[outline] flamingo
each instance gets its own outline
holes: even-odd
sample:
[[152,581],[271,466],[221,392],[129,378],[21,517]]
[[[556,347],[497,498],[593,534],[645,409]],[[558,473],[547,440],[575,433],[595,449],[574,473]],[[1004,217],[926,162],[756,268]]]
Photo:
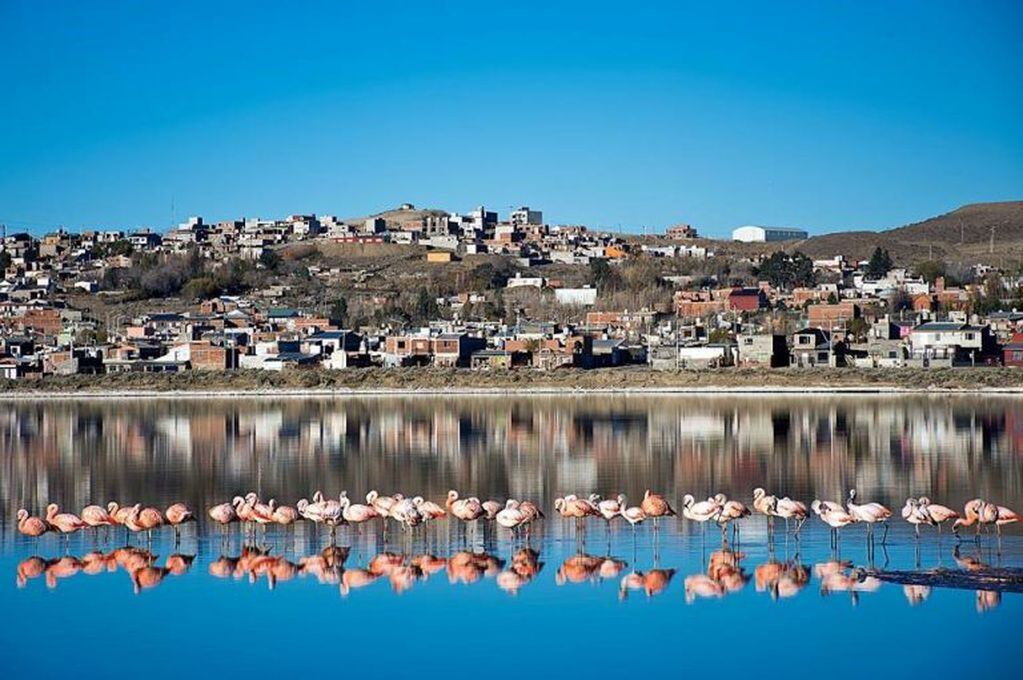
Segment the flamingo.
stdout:
[[885,506],[875,502],[860,504],[854,503],[856,496],[856,489],[850,489],[847,504],[847,510],[857,521],[866,523],[869,537],[873,538],[873,525],[878,522],[883,523],[885,527],[885,531],[881,543],[885,542],[888,530],[888,526],[887,521],[893,513]]
[[619,493],[615,499],[607,499],[599,501],[597,505],[598,511],[605,520],[608,533],[610,533],[610,528],[611,522],[615,517],[620,515],[625,505],[625,496]]
[[555,499],[555,508],[563,518],[575,518],[576,528],[577,532],[584,527],[583,523],[587,516],[600,516],[599,511],[591,501],[580,499],[572,494],[562,498]]
[[164,519],[160,512],[154,508],[150,507],[143,508],[140,504],[135,504],[124,525],[133,532],[137,533],[143,531],[147,532],[147,538],[151,543],[152,537],[152,530],[164,524]]
[[997,510],[996,519],[996,529],[999,536],[1001,535],[1001,527],[1010,524],[1020,521],[1020,515],[1014,511],[1004,506],[996,506]]
[[646,516],[653,519],[655,532],[658,528],[659,518],[665,516],[675,516],[676,512],[662,495],[656,494],[647,489],[644,494],[640,507]]
[[180,538],[180,525],[189,522],[193,522],[197,520],[192,512],[184,503],[179,502],[171,505],[167,508],[164,514],[167,523],[171,525],[175,533],[175,541],[177,542]]
[[227,525],[237,521],[238,517],[235,510],[235,506],[230,503],[225,502],[214,506],[208,509],[207,514],[212,520],[226,529]]
[[90,527],[97,529],[102,526],[109,526],[113,521],[107,509],[98,505],[91,505],[84,507],[81,513],[81,519]]
[[118,502],[112,501],[107,503],[107,509],[112,525],[124,525],[127,518],[132,510],[132,506],[121,506]]
[[963,517],[956,519],[953,523],[953,533],[958,537],[958,530],[960,526],[974,526],[978,537],[982,523],[983,524],[995,523],[997,519],[997,507],[987,503],[980,498],[969,500],[964,506],[964,510]]
[[50,530],[50,525],[44,520],[38,517],[31,516],[27,510],[20,508],[17,512],[17,527],[19,532],[25,536],[34,537],[40,536]]
[[501,526],[510,530],[513,535],[517,533],[517,529],[528,521],[527,515],[519,507],[518,501],[511,499],[506,501],[505,508],[498,512],[495,518],[497,523]]
[[950,520],[959,518],[959,513],[944,505],[934,503],[927,497],[920,497],[918,500],[919,505],[928,515],[932,521],[938,528],[939,533],[941,532],[942,524]]
[[770,529],[773,529],[774,508],[778,500],[776,496],[772,495],[767,495],[763,488],[758,487],[753,490],[753,509],[764,515],[768,518],[768,525]]
[[497,515],[505,506],[493,499],[490,499],[482,502],[482,506],[485,512],[485,518],[488,520],[495,520]]
[[422,522],[423,516],[419,511],[414,503],[414,499],[403,498],[391,508],[391,516],[404,528],[410,530]]
[[272,511],[272,518],[275,523],[282,526],[290,526],[300,518],[298,511],[293,507],[285,505],[278,506],[273,498],[268,503]]
[[[729,523],[742,518],[750,516],[751,512],[743,503],[733,500],[729,500],[723,493],[719,493],[714,496],[714,502],[718,505],[720,509],[715,521],[719,523],[723,535]],[[737,531],[737,524],[732,527]]]
[[339,524],[343,523],[343,511],[344,505],[348,502],[347,493],[343,490],[339,496],[338,500],[331,499],[321,500],[322,506],[320,516],[322,521],[325,525],[330,527],[332,540],[336,535],[336,529]]
[[359,526],[360,532],[362,523],[382,517],[373,505],[353,504],[346,498],[343,504],[342,515],[345,522]]
[[402,499],[400,495],[390,496],[380,496],[376,490],[371,490],[366,497],[366,502],[374,507],[380,516],[385,519],[385,527],[386,525],[386,518],[390,517],[392,508]]
[[774,515],[785,519],[787,533],[790,519],[795,520],[796,524],[794,533],[797,537],[801,528],[807,517],[807,509],[804,503],[790,499],[786,496],[773,502],[772,507],[772,511]]
[[[424,520],[433,520],[445,517],[447,513],[445,509],[435,502],[426,500],[420,496],[416,496],[413,500],[413,504],[422,516]],[[490,519],[486,506],[491,501],[487,501],[482,504]]]
[[646,515],[642,508],[643,507],[636,506],[628,507],[625,501],[624,497],[622,497],[622,508],[619,515],[632,526],[635,540],[636,530],[636,525],[641,523],[646,520]]
[[84,522],[78,516],[71,513],[60,513],[58,504],[52,503],[47,506],[46,523],[54,529],[64,535],[65,542],[67,542],[69,535],[89,526]]
[[812,504],[813,509],[823,521],[831,527],[833,548],[837,543],[839,536],[839,530],[843,527],[858,521],[856,517],[840,507],[836,510],[832,505],[816,500]]
[[908,522],[914,525],[916,538],[919,539],[920,533],[920,524],[926,524],[933,525],[934,521],[924,507],[920,505],[919,500],[914,498],[908,498],[901,511],[902,517]]
[[484,516],[485,512],[478,498],[472,497],[465,499],[460,499],[457,491],[449,490],[446,503],[448,511],[455,517],[465,522],[474,522]]
[[816,500],[811,504],[811,508],[816,515],[820,517],[824,511],[828,510],[837,511],[845,511],[845,507],[840,503],[829,501]]
[[686,494],[683,498],[682,509],[682,513],[685,518],[702,524],[717,517],[720,511],[720,507],[714,499],[709,499],[705,501],[695,502],[694,497],[690,494]]
[[544,519],[545,515],[536,504],[528,500],[524,500],[519,503],[519,509],[527,515],[527,523],[531,524],[534,521],[538,519]]

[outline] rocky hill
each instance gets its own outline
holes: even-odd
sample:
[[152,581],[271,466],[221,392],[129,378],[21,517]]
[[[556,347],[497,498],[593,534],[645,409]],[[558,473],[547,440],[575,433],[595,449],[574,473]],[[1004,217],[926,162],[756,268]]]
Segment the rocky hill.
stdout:
[[953,260],[964,259],[1002,265],[1023,259],[1023,201],[970,204],[945,214],[930,218],[920,222],[878,232],[862,231],[840,232],[816,236],[794,244],[788,249],[799,250],[813,257],[824,257],[841,254],[851,258],[864,259],[878,246],[887,249],[898,263],[911,263],[931,258]]

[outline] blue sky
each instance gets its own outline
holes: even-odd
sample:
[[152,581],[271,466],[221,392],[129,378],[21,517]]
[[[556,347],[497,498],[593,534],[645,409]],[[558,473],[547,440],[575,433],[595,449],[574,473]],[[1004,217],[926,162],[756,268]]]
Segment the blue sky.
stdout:
[[540,207],[549,221],[637,230],[686,220],[712,236],[744,223],[800,226],[814,232],[896,226],[976,201],[1023,199],[1023,4],[1012,2],[531,3],[311,3],[48,3],[0,0],[0,36],[4,65],[0,72],[0,219],[11,228],[170,226],[171,219],[198,213],[212,219],[310,212],[357,216],[407,202],[465,212],[481,202],[504,213],[512,203]]

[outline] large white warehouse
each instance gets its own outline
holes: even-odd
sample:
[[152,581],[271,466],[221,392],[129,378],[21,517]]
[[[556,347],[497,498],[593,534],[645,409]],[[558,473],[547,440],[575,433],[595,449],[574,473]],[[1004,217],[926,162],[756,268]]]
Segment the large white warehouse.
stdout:
[[792,240],[800,240],[808,238],[808,234],[806,231],[792,228],[779,228],[748,225],[740,227],[734,230],[732,236],[733,240],[744,242],[772,242]]

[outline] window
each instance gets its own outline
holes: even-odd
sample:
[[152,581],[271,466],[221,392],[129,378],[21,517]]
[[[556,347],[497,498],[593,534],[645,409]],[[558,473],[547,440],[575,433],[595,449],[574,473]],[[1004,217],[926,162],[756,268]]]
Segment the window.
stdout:
[[974,340],[974,336],[975,334],[971,332],[969,332],[965,334],[965,339],[969,341],[970,341]]

